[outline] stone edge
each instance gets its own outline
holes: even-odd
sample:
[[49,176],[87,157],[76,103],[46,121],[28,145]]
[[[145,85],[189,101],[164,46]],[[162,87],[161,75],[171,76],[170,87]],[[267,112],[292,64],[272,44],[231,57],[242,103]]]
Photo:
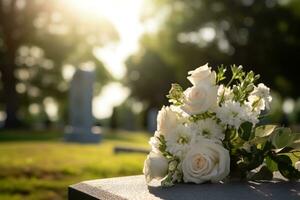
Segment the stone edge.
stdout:
[[94,187],[90,185],[83,182],[77,184],[75,184],[68,187],[68,199],[71,200],[115,200],[125,200],[125,198],[118,196],[102,189],[98,187]]

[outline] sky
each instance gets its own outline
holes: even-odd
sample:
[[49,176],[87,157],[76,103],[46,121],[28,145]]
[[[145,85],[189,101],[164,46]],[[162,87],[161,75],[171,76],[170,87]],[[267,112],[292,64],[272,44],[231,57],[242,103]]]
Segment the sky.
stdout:
[[[144,0],[68,0],[70,5],[74,8],[79,15],[90,15],[91,17],[104,16],[113,24],[119,34],[120,40],[117,44],[111,44],[104,47],[96,49],[96,55],[104,64],[107,69],[116,79],[120,79],[124,77],[126,70],[124,63],[128,56],[138,50],[139,45],[138,44],[139,39],[143,32],[143,27],[139,20],[139,18]],[[116,83],[110,83],[104,87],[101,93],[93,99],[93,115],[99,119],[107,118],[111,116],[113,107],[119,105],[129,96],[130,92],[128,88],[126,88],[119,83],[115,82]],[[69,77],[75,72],[69,69],[69,71],[65,71],[65,76]]]

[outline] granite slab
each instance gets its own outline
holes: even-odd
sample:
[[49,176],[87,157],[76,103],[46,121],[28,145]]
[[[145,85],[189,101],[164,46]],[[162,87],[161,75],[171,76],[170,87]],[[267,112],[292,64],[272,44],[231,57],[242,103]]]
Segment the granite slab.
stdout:
[[132,176],[113,178],[86,181],[76,184],[70,186],[68,192],[69,196],[69,200],[94,200],[98,199],[103,200],[120,200],[124,199],[135,200],[158,200],[162,199],[171,200],[215,200],[219,199],[226,200],[232,200],[236,199],[241,200],[253,200],[251,199],[260,200],[300,200],[300,182],[290,182],[281,180],[277,180],[260,182],[237,182],[239,181],[223,183],[208,183],[199,185],[193,184],[176,184],[175,186],[168,188],[163,188],[159,186],[159,182],[157,181],[152,182],[151,185],[147,185],[143,175],[136,176]]

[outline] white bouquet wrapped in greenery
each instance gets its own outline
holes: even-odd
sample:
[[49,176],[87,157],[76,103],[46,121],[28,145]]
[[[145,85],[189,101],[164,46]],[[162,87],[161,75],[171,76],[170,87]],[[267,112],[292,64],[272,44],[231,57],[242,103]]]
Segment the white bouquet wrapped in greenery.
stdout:
[[178,84],[173,84],[168,96],[171,105],[163,107],[159,112],[157,118],[157,130],[150,141],[152,149],[145,162],[143,170],[148,183],[153,179],[160,179],[163,186],[170,186],[177,182],[186,182],[201,183],[209,181],[216,182],[232,177],[243,179],[271,179],[274,171],[278,171],[285,177],[289,179],[300,179],[300,174],[299,170],[300,162],[293,163],[290,157],[294,156],[295,160],[299,159],[300,139],[300,134],[292,133],[289,128],[278,127],[274,125],[259,125],[262,112],[269,109],[271,100],[270,89],[262,83],[255,84],[260,77],[251,71],[247,73],[243,71],[242,66],[231,66],[231,77],[228,81],[225,76],[226,68],[222,66],[215,73],[207,64],[187,73],[189,82],[193,85],[185,90]]

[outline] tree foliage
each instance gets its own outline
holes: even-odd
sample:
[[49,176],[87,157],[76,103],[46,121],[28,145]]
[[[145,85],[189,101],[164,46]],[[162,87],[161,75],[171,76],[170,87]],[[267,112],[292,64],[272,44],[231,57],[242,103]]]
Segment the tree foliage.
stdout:
[[139,100],[148,104],[148,107],[158,107],[167,102],[164,94],[168,93],[169,87],[173,80],[175,82],[175,77],[174,73],[170,67],[161,59],[157,53],[150,50],[146,51],[147,52],[142,52],[138,55],[133,56],[127,60],[127,64],[129,73],[125,81],[127,85],[131,88],[133,96],[138,97]]
[[96,57],[94,52],[95,48],[100,47],[113,40],[118,39],[118,35],[112,25],[104,18],[98,18],[92,19],[81,16],[61,1],[57,0],[24,1],[20,0],[0,0],[0,69],[1,81],[0,85],[1,103],[7,114],[6,127],[13,127],[17,125],[20,117],[24,120],[29,119],[33,114],[27,111],[30,105],[34,105],[36,111],[40,114],[45,112],[45,102],[46,98],[50,97],[58,103],[61,116],[65,115],[66,93],[68,86],[68,81],[63,76],[63,66],[70,65],[77,67],[94,66],[97,74],[97,78],[100,83],[104,83],[111,78],[110,74],[106,71],[102,64]]
[[[300,61],[300,28],[299,1],[295,0],[288,1],[270,0],[252,0],[246,1],[235,0],[231,1],[215,0],[155,0],[148,9],[143,19],[146,23],[154,18],[159,19],[159,26],[158,30],[155,34],[151,33],[145,35],[141,43],[141,45],[146,55],[148,51],[154,52],[157,56],[176,76],[177,82],[187,84],[184,80],[182,74],[186,74],[187,71],[206,63],[216,66],[222,64],[229,65],[234,63],[243,65],[246,70],[252,70],[260,74],[265,78],[262,81],[285,96],[297,96],[300,94],[297,88],[299,74],[297,66]],[[154,86],[145,83],[142,75],[139,84],[145,86],[143,91],[147,91]],[[141,59],[139,63],[128,63],[129,74],[132,69],[145,62]],[[133,92],[138,98],[144,95],[133,87]],[[157,81],[157,70],[148,70]],[[171,81],[166,73],[163,79]],[[164,95],[157,90],[156,95]],[[149,97],[148,101],[154,102]]]

